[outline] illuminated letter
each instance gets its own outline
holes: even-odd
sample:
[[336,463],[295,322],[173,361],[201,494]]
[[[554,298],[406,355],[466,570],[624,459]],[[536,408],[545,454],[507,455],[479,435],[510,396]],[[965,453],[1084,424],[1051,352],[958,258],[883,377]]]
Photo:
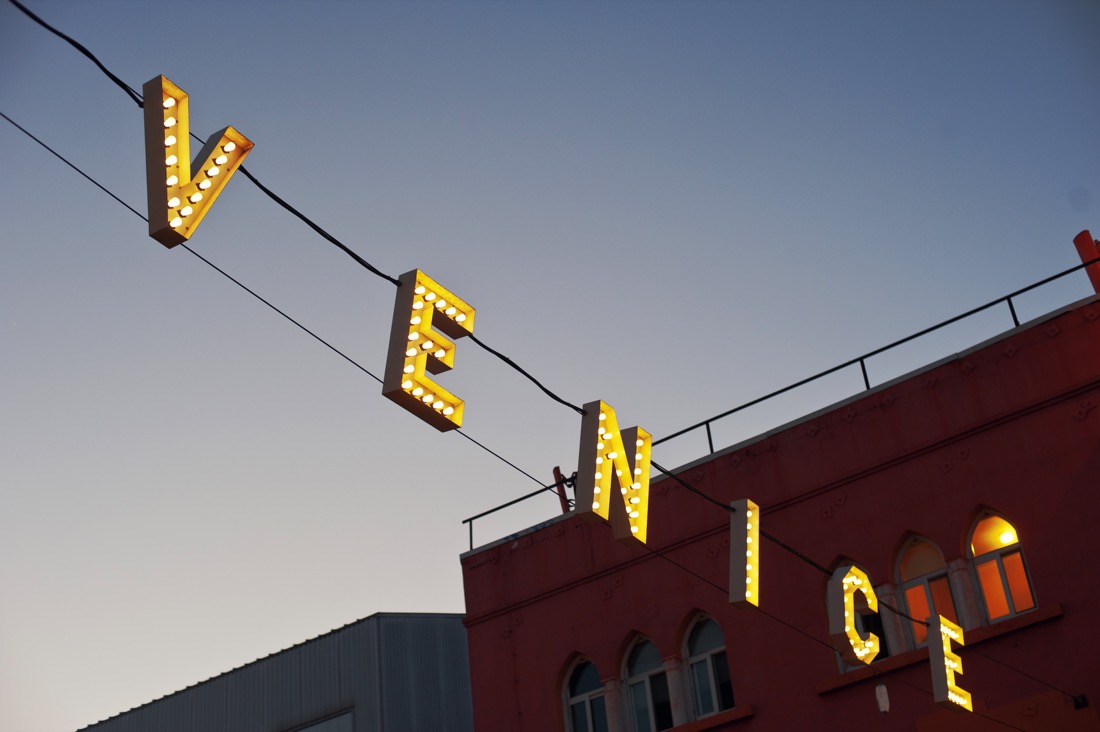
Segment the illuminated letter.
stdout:
[[[615,538],[627,544],[635,540],[645,544],[648,512],[650,465],[652,439],[650,434],[638,426],[620,432],[614,410],[601,400],[584,404],[585,414],[582,419],[576,490],[576,510],[586,517],[608,520],[612,527]],[[612,507],[612,476],[622,498],[622,510]]]
[[158,76],[143,85],[149,231],[150,236],[169,248],[189,239],[227,182],[254,144],[231,126],[211,135],[195,160],[197,173],[192,177],[189,137],[188,95],[163,76]]
[[830,637],[834,647],[849,664],[865,663],[870,664],[879,651],[879,637],[869,632],[866,638],[861,637],[855,625],[854,595],[857,590],[864,593],[869,611],[877,613],[878,604],[876,595],[867,576],[862,570],[850,565],[839,567],[829,581],[827,588],[827,600]]
[[[730,520],[730,578],[729,585],[730,603],[743,606],[749,604],[759,607],[759,569],[760,553],[759,530],[760,522],[758,505],[748,499],[742,499],[730,503],[732,510]],[[743,595],[740,589],[743,585],[744,589]]]
[[384,395],[442,432],[461,427],[464,402],[436,384],[425,373],[439,374],[453,367],[455,344],[435,330],[456,339],[473,333],[475,310],[417,269],[401,275],[396,297],[383,389]]
[[[942,616],[929,619],[930,624],[928,642],[934,701],[939,704],[957,711],[973,711],[971,694],[955,684],[955,673],[963,674],[961,658],[951,650],[952,640],[960,646],[964,645],[963,629]],[[936,643],[936,629],[942,642]],[[935,622],[938,618],[938,628]]]

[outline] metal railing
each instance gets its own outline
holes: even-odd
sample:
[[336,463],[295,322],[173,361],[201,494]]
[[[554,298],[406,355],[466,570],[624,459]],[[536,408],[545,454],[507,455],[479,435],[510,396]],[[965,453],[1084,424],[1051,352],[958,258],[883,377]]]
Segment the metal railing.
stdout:
[[[872,388],[866,365],[868,359],[1002,304],[1007,304],[1014,327],[1018,327],[1020,323],[1013,299],[1094,264],[1100,263],[1100,256],[1051,276],[901,339],[757,398],[654,441],[655,446],[701,429],[705,430],[710,455],[715,451],[711,425],[720,420],[835,373],[859,364],[866,391]],[[527,500],[535,496],[555,489],[555,484],[550,484],[523,496],[463,520],[469,527],[470,550],[474,549],[473,526],[474,521]]]

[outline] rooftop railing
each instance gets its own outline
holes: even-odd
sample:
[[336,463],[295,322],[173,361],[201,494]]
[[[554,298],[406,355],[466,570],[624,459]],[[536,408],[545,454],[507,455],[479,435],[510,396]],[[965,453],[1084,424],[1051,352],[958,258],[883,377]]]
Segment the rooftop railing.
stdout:
[[[867,360],[951,325],[1002,305],[1006,305],[1014,327],[1018,327],[1020,322],[1013,299],[1100,262],[1098,257],[1051,276],[903,338],[742,404],[705,420],[653,441],[653,447],[701,430],[705,431],[709,455],[716,452],[712,428],[715,422],[841,371],[859,366],[865,390],[870,390],[872,386],[867,369]],[[475,521],[528,500],[543,493],[556,491],[557,484],[550,484],[532,492],[463,520],[462,524],[468,524],[470,549],[474,549],[473,526]]]

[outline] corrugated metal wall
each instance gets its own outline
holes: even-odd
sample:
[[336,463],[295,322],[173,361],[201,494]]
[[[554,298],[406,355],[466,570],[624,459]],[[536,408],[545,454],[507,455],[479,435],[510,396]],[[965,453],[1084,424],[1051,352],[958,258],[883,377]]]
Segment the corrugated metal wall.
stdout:
[[392,614],[380,613],[88,727],[87,732],[288,732],[343,710],[353,709],[354,732],[473,732],[467,644],[460,614]]

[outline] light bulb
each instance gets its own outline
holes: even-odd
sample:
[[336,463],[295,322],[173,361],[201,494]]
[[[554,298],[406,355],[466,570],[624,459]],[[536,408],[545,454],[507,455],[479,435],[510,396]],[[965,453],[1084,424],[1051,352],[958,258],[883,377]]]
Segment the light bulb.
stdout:
[[176,105],[176,100],[171,97],[167,97],[163,102],[163,108],[168,109]]
[[222,155],[215,158],[215,164],[220,165],[224,165],[228,160],[228,156]]
[[166,186],[174,186],[178,184],[178,176],[173,175],[166,178]]
[[168,200],[167,204],[171,208],[178,207],[180,203],[180,199],[177,197],[173,197]]
[[237,148],[234,142],[231,141],[226,143],[226,144],[222,146],[223,151],[227,152],[231,152]]
[[178,217],[171,220],[170,224],[171,228],[177,228],[183,224],[182,218]]
[[201,201],[203,197],[201,193],[197,192],[189,197],[189,201],[193,203],[197,203]]
[[164,165],[175,165],[179,159],[174,155],[170,155],[164,159]]
[[166,137],[164,142],[166,147],[170,147],[176,143],[176,137],[171,135]]
[[176,119],[173,117],[169,117],[164,120],[164,128],[170,128],[176,125]]
[[189,216],[193,212],[192,207],[188,206],[184,206],[180,211],[180,215],[184,217]]
[[210,188],[213,184],[208,180],[202,180],[198,186],[200,190],[206,190]]

